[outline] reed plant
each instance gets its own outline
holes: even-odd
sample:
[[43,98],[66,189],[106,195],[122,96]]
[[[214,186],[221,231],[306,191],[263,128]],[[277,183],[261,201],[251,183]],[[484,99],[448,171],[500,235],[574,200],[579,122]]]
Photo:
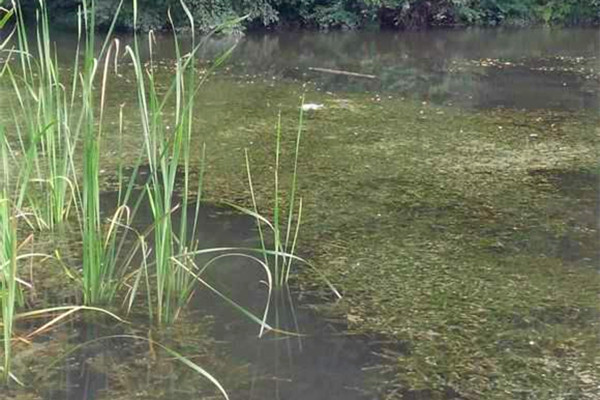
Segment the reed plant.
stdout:
[[[14,150],[6,137],[4,128],[0,126],[0,138],[3,181],[0,193],[0,298],[2,310],[3,374],[10,377],[11,343],[15,307],[20,297],[17,273],[18,252],[16,216],[26,206],[35,217],[37,228],[54,229],[67,220],[74,209],[83,242],[83,269],[81,279],[85,306],[58,307],[23,313],[22,318],[42,313],[59,314],[31,334],[50,329],[58,322],[81,310],[103,311],[120,320],[117,316],[90,305],[112,303],[120,286],[125,284],[134,252],[142,248],[142,265],[147,266],[149,253],[145,244],[146,234],[137,233],[129,226],[139,202],[132,209],[129,205],[139,162],[126,185],[119,165],[119,199],[116,211],[105,225],[100,212],[100,153],[109,70],[113,62],[116,69],[119,50],[119,42],[110,40],[117,14],[99,52],[95,48],[95,0],[84,0],[79,13],[78,47],[72,80],[65,85],[52,45],[45,2],[40,0],[37,23],[35,52],[31,51],[25,23],[19,4],[15,2],[17,47],[7,52],[17,60],[17,69],[8,60],[1,70],[8,76],[16,99],[13,109],[14,129],[20,151]],[[171,89],[163,100],[158,99],[152,62],[149,68],[147,86],[137,47],[127,49],[133,58],[140,92],[140,109],[144,123],[144,138],[151,175],[145,191],[153,211],[154,258],[156,289],[154,296],[157,300],[157,320],[160,325],[172,322],[190,296],[197,281],[185,268],[193,266],[193,260],[185,257],[176,260],[175,254],[184,254],[196,246],[196,223],[189,225],[187,211],[192,200],[190,154],[193,125],[194,100],[203,80],[197,80],[194,54],[200,48],[192,37],[192,52],[182,56],[176,35],[177,68]],[[161,117],[162,110],[171,98],[175,103],[175,130],[169,135]],[[226,398],[226,393],[216,380],[198,366],[179,354],[165,348],[167,352],[212,381]],[[195,197],[196,204],[194,222],[198,219],[204,162],[202,160]],[[139,242],[127,254],[123,254],[125,235],[134,231]],[[180,202],[174,196],[175,184],[181,165],[183,169],[183,189]],[[82,171],[77,173],[75,148],[82,145]],[[182,3],[192,25],[191,13]],[[83,46],[83,57],[79,57],[79,45]],[[121,114],[120,135],[124,131]],[[181,220],[175,222],[175,210]],[[216,69],[223,58],[213,64]],[[99,100],[95,88],[100,88]],[[13,161],[19,168],[8,165]],[[10,175],[15,169],[17,176]]]
[[[87,305],[111,303],[120,284],[120,279],[132,257],[120,255],[125,237],[117,238],[131,231],[126,227],[132,215],[127,204],[132,185],[128,185],[109,224],[103,224],[100,213],[100,152],[108,77],[111,63],[117,68],[119,41],[110,41],[117,17],[123,2],[120,2],[112,24],[98,51],[95,47],[95,0],[85,0],[78,14],[78,38],[72,77],[64,80],[51,40],[46,3],[39,1],[34,42],[36,49],[32,51],[26,24],[19,3],[13,3],[16,14],[16,48],[5,51],[17,60],[17,69],[8,60],[3,71],[9,78],[16,100],[16,105],[13,109],[14,127],[21,151],[10,149],[12,157],[19,166],[15,183],[17,209],[27,208],[38,228],[52,229],[66,221],[74,208],[83,242],[83,270],[81,279],[84,301]],[[83,166],[81,175],[76,167],[75,150],[83,144]],[[99,103],[95,87],[101,88]],[[83,47],[83,57],[78,55]],[[119,188],[124,185],[120,179]]]
[[17,47],[8,51],[9,56],[13,56],[18,60],[14,67],[7,62],[6,72],[9,77],[16,102],[13,111],[14,125],[18,138],[23,165],[19,172],[17,187],[19,191],[17,203],[22,206],[26,200],[29,209],[34,215],[38,228],[53,228],[67,219],[75,199],[72,157],[77,135],[71,131],[75,89],[78,77],[74,74],[71,84],[73,90],[70,100],[50,41],[48,17],[45,3],[41,1],[37,14],[34,49],[30,49],[28,32],[19,1],[12,5],[15,11]]
[[287,284],[294,261],[299,261],[308,264],[305,260],[294,255],[300,230],[302,214],[302,198],[297,198],[298,161],[303,124],[303,112],[301,106],[295,142],[293,167],[288,195],[284,197],[281,193],[280,172],[281,140],[282,136],[281,113],[279,113],[275,131],[275,159],[273,183],[273,199],[272,220],[260,213],[255,193],[251,170],[251,164],[248,149],[245,150],[245,157],[246,171],[252,204],[252,209],[230,203],[226,203],[240,211],[255,218],[261,246],[260,251],[264,259],[264,263],[270,267],[275,287],[282,287]]
[[8,160],[5,143],[4,128],[0,126],[0,145],[1,149],[0,154],[2,158],[2,176],[3,180],[0,189],[0,302],[2,321],[3,361],[2,366],[2,376],[4,381],[8,383],[11,371],[11,346],[14,314],[19,288],[17,282],[17,239],[16,220],[13,214],[11,205],[6,185],[9,180]]
[[[83,26],[85,30],[85,44],[81,85],[82,108],[81,115],[83,135],[83,186],[81,196],[82,214],[80,218],[83,238],[83,281],[84,303],[89,304],[109,304],[114,297],[119,282],[115,279],[116,261],[106,249],[103,243],[115,242],[109,237],[111,233],[116,234],[116,230],[109,229],[106,238],[103,228],[100,212],[100,185],[99,181],[100,163],[100,141],[102,136],[105,96],[107,85],[108,67],[113,46],[106,46],[110,40],[110,30],[105,39],[103,49],[97,59],[94,46],[95,36],[95,2],[85,0],[79,18],[83,20]],[[96,116],[94,88],[99,61],[103,55],[104,49],[107,49],[101,81],[101,95],[99,109],[99,116]]]
[[298,196],[298,165],[302,132],[304,128],[304,117],[303,110],[304,98],[302,98],[293,154],[293,167],[287,193],[283,191],[280,182],[282,129],[281,120],[281,113],[279,113],[275,131],[275,155],[272,202],[271,218],[260,212],[253,182],[249,152],[245,149],[245,164],[252,209],[228,202],[224,202],[237,210],[255,219],[260,242],[260,249],[244,249],[255,254],[260,253],[263,258],[263,262],[269,269],[273,277],[274,288],[286,289],[294,264],[299,264],[307,268],[320,278],[337,298],[342,298],[341,294],[322,272],[308,260],[295,254],[302,220],[303,204],[302,198]]
[[[162,102],[157,93],[155,68],[152,57],[153,34],[149,34],[150,59],[149,66],[144,73],[139,51],[137,33],[133,46],[126,49],[130,56],[135,68],[140,113],[142,121],[146,157],[150,172],[150,178],[145,187],[154,220],[153,227],[154,245],[156,320],[159,325],[171,323],[176,317],[182,305],[191,290],[190,279],[174,266],[170,258],[176,253],[178,242],[181,247],[187,238],[183,236],[176,240],[174,226],[174,212],[179,208],[182,216],[181,230],[185,234],[186,221],[184,217],[187,210],[187,198],[189,191],[189,152],[192,123],[191,108],[185,109],[186,101],[193,102],[193,89],[186,86],[186,80],[192,78],[194,62],[184,62],[179,51],[179,44],[175,35],[177,54],[176,70],[173,85]],[[168,132],[167,125],[163,120],[162,114],[163,108],[175,92],[175,117],[173,133]],[[175,188],[179,164],[182,158],[185,166],[183,174],[184,186],[182,195],[183,205],[175,204]],[[134,28],[137,28],[137,1],[134,0]],[[188,98],[184,97],[184,93],[189,93]],[[191,75],[186,74],[187,67]]]
[[8,9],[1,6],[0,7],[0,30],[4,28],[9,22],[12,18],[14,14],[14,9]]
[[[83,136],[83,165],[82,190],[76,185],[79,224],[83,238],[83,270],[82,283],[85,305],[112,304],[120,287],[125,284],[125,278],[139,248],[139,244],[126,250],[125,246],[132,233],[138,241],[142,235],[129,226],[138,206],[131,208],[130,203],[140,161],[134,166],[132,175],[126,180],[123,175],[123,157],[119,157],[118,174],[118,203],[115,211],[108,219],[108,223],[104,223],[100,211],[100,155],[101,143],[104,132],[104,122],[109,75],[112,65],[117,75],[120,45],[118,40],[111,40],[113,31],[123,3],[121,0],[99,51],[95,50],[95,0],[85,0],[79,14],[79,26],[83,26],[85,34],[84,54],[80,76],[81,86],[81,109],[78,128]],[[123,137],[123,111],[121,106],[119,120],[119,137]],[[95,87],[100,87],[100,99],[95,92]]]
[[[193,260],[184,255],[193,253],[198,246],[196,238],[197,224],[201,199],[205,152],[204,145],[200,162],[200,169],[197,181],[193,182],[190,165],[192,142],[194,130],[195,100],[198,92],[208,76],[227,58],[233,49],[229,49],[216,59],[211,68],[198,78],[196,54],[207,38],[197,43],[193,17],[183,1],[181,5],[189,20],[191,36],[188,53],[182,54],[181,42],[173,25],[174,44],[176,55],[175,75],[166,93],[160,98],[157,92],[157,78],[153,57],[154,36],[152,32],[148,35],[148,42],[150,58],[147,68],[144,72],[139,53],[139,42],[137,33],[132,47],[125,48],[135,67],[138,101],[143,130],[144,144],[150,175],[146,190],[153,216],[154,255],[152,264],[155,268],[155,315],[158,325],[168,324],[174,321],[192,294],[197,282],[186,270],[194,268]],[[174,104],[174,117],[172,130],[162,117],[168,104]],[[137,31],[137,1],[133,0],[134,31]],[[192,201],[196,204],[192,217],[188,215]],[[180,181],[181,187],[175,188]]]

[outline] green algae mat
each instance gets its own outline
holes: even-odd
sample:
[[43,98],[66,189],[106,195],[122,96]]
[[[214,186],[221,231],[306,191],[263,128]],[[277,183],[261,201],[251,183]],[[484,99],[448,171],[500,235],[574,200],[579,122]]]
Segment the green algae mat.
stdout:
[[[600,290],[598,226],[598,166],[599,118],[595,113],[554,111],[490,110],[464,110],[397,98],[374,98],[368,95],[338,95],[309,91],[305,100],[326,105],[307,117],[300,157],[300,191],[306,204],[300,247],[345,296],[336,307],[345,314],[350,331],[376,333],[404,345],[383,348],[373,387],[383,398],[427,398],[506,399],[591,399],[600,397],[600,365],[599,344]],[[249,148],[262,207],[268,208],[272,177],[274,129],[264,118],[256,118],[252,112],[242,125],[222,133]],[[248,193],[236,190],[244,180],[242,158],[214,151],[208,181],[209,195],[248,202]],[[293,152],[296,97],[283,101],[279,89],[264,93],[264,97],[281,106],[287,124],[284,139],[284,154]],[[306,270],[298,275],[301,283],[315,286],[315,276]]]

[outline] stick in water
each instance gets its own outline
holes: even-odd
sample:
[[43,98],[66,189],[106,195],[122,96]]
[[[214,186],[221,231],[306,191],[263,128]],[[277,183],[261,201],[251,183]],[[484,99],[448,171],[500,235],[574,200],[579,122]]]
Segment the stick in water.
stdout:
[[322,72],[327,73],[357,77],[371,79],[376,79],[378,78],[374,75],[364,74],[353,72],[338,70],[324,68],[312,67],[307,68],[312,71]]

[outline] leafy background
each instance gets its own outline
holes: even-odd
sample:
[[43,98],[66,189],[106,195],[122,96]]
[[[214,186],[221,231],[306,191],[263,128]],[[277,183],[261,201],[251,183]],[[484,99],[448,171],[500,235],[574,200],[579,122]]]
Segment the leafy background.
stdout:
[[[187,4],[196,20],[197,28],[202,31],[207,31],[227,20],[248,15],[243,24],[235,28],[241,31],[250,28],[303,27],[323,29],[357,29],[371,26],[402,29],[410,29],[441,25],[492,25],[562,24],[567,25],[595,23],[600,22],[600,0],[187,0]],[[139,25],[141,29],[168,29],[167,10],[171,9],[177,26],[185,26],[185,18],[178,0],[140,0],[140,16]],[[51,16],[55,22],[66,24],[73,19],[82,0],[54,0],[48,3]],[[100,27],[107,27],[118,5],[118,0],[96,0],[97,17]],[[132,28],[131,2],[127,0],[119,21],[119,28],[125,30]],[[22,0],[23,7],[32,15],[38,0]],[[8,0],[0,0],[0,4],[8,5]]]

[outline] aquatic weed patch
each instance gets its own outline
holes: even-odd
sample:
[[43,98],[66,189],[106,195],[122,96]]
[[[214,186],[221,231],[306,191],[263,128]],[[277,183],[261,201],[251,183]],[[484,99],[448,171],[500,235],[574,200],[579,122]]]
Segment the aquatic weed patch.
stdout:
[[[597,396],[598,364],[597,353],[600,279],[585,250],[574,259],[560,257],[561,237],[575,238],[588,250],[597,249],[597,235],[592,216],[598,190],[587,189],[596,173],[590,172],[564,186],[557,176],[582,176],[576,171],[596,171],[597,117],[589,114],[501,110],[471,112],[396,99],[373,102],[366,96],[346,96],[359,106],[351,110],[337,109],[314,114],[304,135],[305,155],[299,164],[306,216],[302,241],[309,244],[311,257],[345,296],[341,304],[352,330],[359,332],[376,332],[411,343],[411,352],[382,360],[380,391],[400,397],[403,389],[428,389],[431,398],[444,398],[448,386],[464,398],[501,398],[520,396],[543,398],[593,398]],[[255,183],[265,179],[258,164],[254,169]],[[328,103],[326,94],[311,93],[308,97]],[[268,195],[259,192],[256,198],[268,205]],[[282,151],[291,148],[283,140]],[[311,277],[301,274],[302,283]]]
[[[469,111],[398,99],[373,100],[371,95],[345,95],[342,99],[353,107],[338,107],[340,96],[308,91],[306,100],[326,104],[324,109],[307,116],[302,154],[297,164],[304,211],[301,256],[308,256],[345,295],[338,308],[345,311],[350,328],[357,332],[374,332],[410,344],[411,352],[382,359],[380,379],[375,381],[383,393],[400,395],[405,390],[426,390],[429,396],[443,398],[449,387],[465,398],[502,398],[519,396],[593,398],[598,377],[596,318],[600,288],[593,255],[598,246],[594,220],[597,191],[589,187],[596,173],[597,115],[582,113],[508,110]],[[261,121],[260,115],[275,115],[276,109],[257,102],[248,108],[249,117],[221,132],[215,130],[212,140],[229,140],[236,150],[247,146],[252,156],[252,176],[258,207],[272,210],[273,143],[271,122]],[[251,208],[251,196],[244,188],[244,157],[231,157],[230,147],[222,146],[207,155],[206,197],[234,199]],[[281,141],[282,163],[294,151],[295,141],[293,121],[302,87],[283,84],[263,91],[265,102],[276,98],[281,107],[283,125]],[[312,286],[315,276],[301,271],[296,277],[303,286]],[[562,246],[579,246],[581,251],[564,258]],[[280,180],[288,180],[291,165],[283,166]],[[235,82],[217,81],[230,89]]]

